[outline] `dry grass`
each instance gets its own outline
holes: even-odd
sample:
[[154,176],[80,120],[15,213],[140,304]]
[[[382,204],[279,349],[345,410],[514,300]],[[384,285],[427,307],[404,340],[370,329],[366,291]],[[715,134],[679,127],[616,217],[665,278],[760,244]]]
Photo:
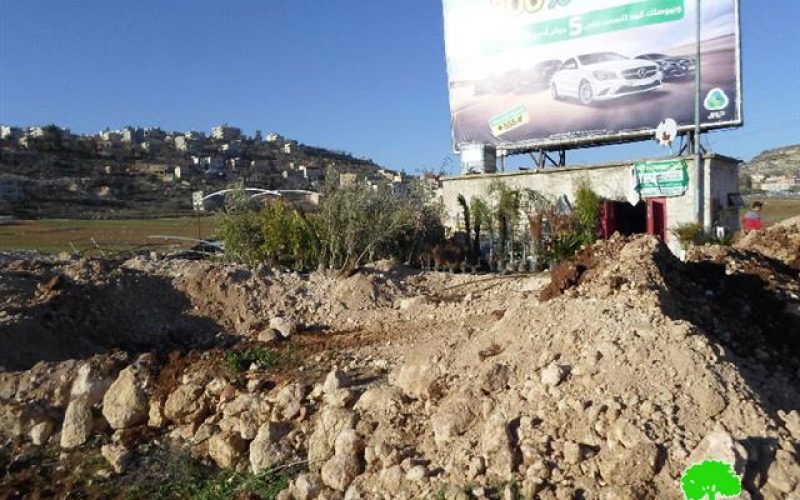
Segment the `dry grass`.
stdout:
[[184,248],[193,244],[189,242],[155,240],[147,237],[154,235],[178,236],[192,238],[206,238],[215,232],[214,219],[208,216],[161,219],[108,220],[68,220],[58,219],[27,221],[10,221],[0,225],[0,250],[33,250],[49,252],[97,250],[98,247],[105,251],[121,251],[140,246],[147,246],[167,248]]

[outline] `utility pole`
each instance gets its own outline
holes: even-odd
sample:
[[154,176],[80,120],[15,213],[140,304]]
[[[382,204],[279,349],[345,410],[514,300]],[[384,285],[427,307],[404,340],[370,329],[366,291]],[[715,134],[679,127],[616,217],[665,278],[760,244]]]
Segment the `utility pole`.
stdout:
[[703,176],[704,176],[702,148],[700,143],[701,131],[702,94],[701,61],[702,54],[701,47],[702,23],[701,0],[696,0],[697,17],[696,18],[696,48],[695,91],[695,123],[694,138],[693,142],[696,183],[695,198],[695,213],[698,221],[705,227],[703,200],[704,188]]

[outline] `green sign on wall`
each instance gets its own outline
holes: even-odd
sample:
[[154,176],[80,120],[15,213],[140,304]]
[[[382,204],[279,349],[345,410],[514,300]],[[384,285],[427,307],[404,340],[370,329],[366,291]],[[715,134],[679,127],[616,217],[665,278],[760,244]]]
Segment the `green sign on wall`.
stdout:
[[683,160],[668,160],[664,161],[647,161],[634,163],[634,174],[636,178],[636,190],[642,198],[675,197],[684,195],[688,189],[689,180],[687,163]]

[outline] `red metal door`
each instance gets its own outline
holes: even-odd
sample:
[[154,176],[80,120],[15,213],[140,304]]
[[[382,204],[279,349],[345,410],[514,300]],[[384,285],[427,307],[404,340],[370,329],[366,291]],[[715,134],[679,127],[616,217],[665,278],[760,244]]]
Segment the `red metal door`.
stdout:
[[615,202],[608,200],[604,200],[601,206],[600,229],[602,239],[607,239],[611,237],[617,229]]
[[647,199],[647,233],[656,236],[664,242],[667,242],[667,222],[666,199],[664,198]]

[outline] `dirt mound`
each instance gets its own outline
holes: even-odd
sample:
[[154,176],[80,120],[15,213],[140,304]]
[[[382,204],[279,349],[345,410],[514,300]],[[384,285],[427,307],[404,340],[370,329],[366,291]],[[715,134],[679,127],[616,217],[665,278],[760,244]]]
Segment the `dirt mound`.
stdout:
[[361,271],[348,278],[342,280],[333,287],[333,298],[341,304],[346,310],[364,310],[391,304],[398,293],[397,287],[392,280],[387,280],[383,274],[366,274]]
[[[800,376],[796,345],[797,324],[786,317],[779,277],[771,289],[764,277],[708,260],[683,264],[656,238],[640,237],[599,243],[585,250],[556,277],[556,288],[565,285],[566,296],[538,304],[511,300],[492,328],[471,330],[453,340],[417,346],[390,380],[415,402],[391,418],[409,423],[401,429],[391,428],[381,417],[373,441],[413,447],[457,482],[521,480],[524,493],[545,498],[595,498],[613,494],[639,498],[680,498],[679,479],[686,467],[708,452],[709,442],[728,442],[727,452],[751,493],[782,499],[785,485],[768,481],[768,471],[778,467],[774,449],[789,450],[788,461],[796,461],[792,426],[784,427],[780,415],[800,409]],[[747,254],[752,265],[769,266],[773,261]],[[720,259],[744,259],[736,249]]]
[[190,301],[166,279],[119,267],[110,262],[80,261],[61,266],[10,263],[0,270],[3,276],[14,276],[14,291],[4,288],[2,320],[0,324],[0,366],[10,369],[25,369],[40,361],[53,361],[86,357],[118,348],[133,352],[147,352],[151,350],[167,350],[180,347],[207,345],[223,328],[210,318],[192,314]]
[[774,259],[779,260],[793,268],[800,270],[800,224],[793,224],[787,223],[772,226],[763,230],[746,233],[735,245],[737,248],[754,251]]
[[[636,291],[641,301],[673,318],[686,320],[723,340],[732,347],[741,350],[751,349],[765,342],[772,348],[794,357],[800,348],[800,333],[797,312],[798,281],[794,270],[781,262],[756,252],[731,248],[711,247],[697,247],[689,252],[689,262],[683,263],[673,256],[666,246],[653,237],[645,236],[627,239],[621,238],[599,242],[581,252],[572,260],[557,267],[552,281],[540,296],[543,301],[565,292],[575,296],[606,297],[625,291]],[[569,280],[561,279],[562,274],[574,270]]]
[[[797,443],[800,438],[800,374],[796,344],[797,272],[777,259],[743,248],[701,247],[690,252],[688,263],[679,262],[655,237],[617,238],[590,246],[555,274],[547,302],[537,300],[542,278],[431,273],[412,275],[365,270],[347,278],[318,273],[303,276],[219,263],[135,259],[116,267],[107,263],[14,264],[19,287],[3,292],[16,301],[55,303],[59,300],[116,314],[110,304],[123,300],[146,304],[153,318],[173,326],[190,319],[214,319],[218,327],[241,336],[238,343],[164,356],[157,371],[150,368],[155,357],[118,354],[111,363],[115,376],[80,362],[40,363],[24,373],[0,373],[0,418],[15,435],[12,450],[32,448],[34,440],[56,447],[62,435],[100,438],[105,459],[124,482],[136,474],[125,458],[145,456],[156,442],[172,442],[223,468],[259,470],[299,463],[308,468],[280,498],[295,498],[312,489],[324,498],[463,498],[465,486],[476,498],[514,498],[517,486],[526,498],[680,498],[680,476],[687,467],[708,457],[732,463],[752,498],[792,498],[800,493]],[[250,335],[275,314],[290,315],[302,326],[287,339],[260,341]],[[110,430],[101,424],[106,414],[130,416],[132,425],[146,421],[151,429],[132,440],[139,427]],[[132,314],[117,317],[137,332],[155,327],[148,318]],[[87,334],[61,318],[55,325],[82,340]],[[179,315],[166,315],[172,304]]]

